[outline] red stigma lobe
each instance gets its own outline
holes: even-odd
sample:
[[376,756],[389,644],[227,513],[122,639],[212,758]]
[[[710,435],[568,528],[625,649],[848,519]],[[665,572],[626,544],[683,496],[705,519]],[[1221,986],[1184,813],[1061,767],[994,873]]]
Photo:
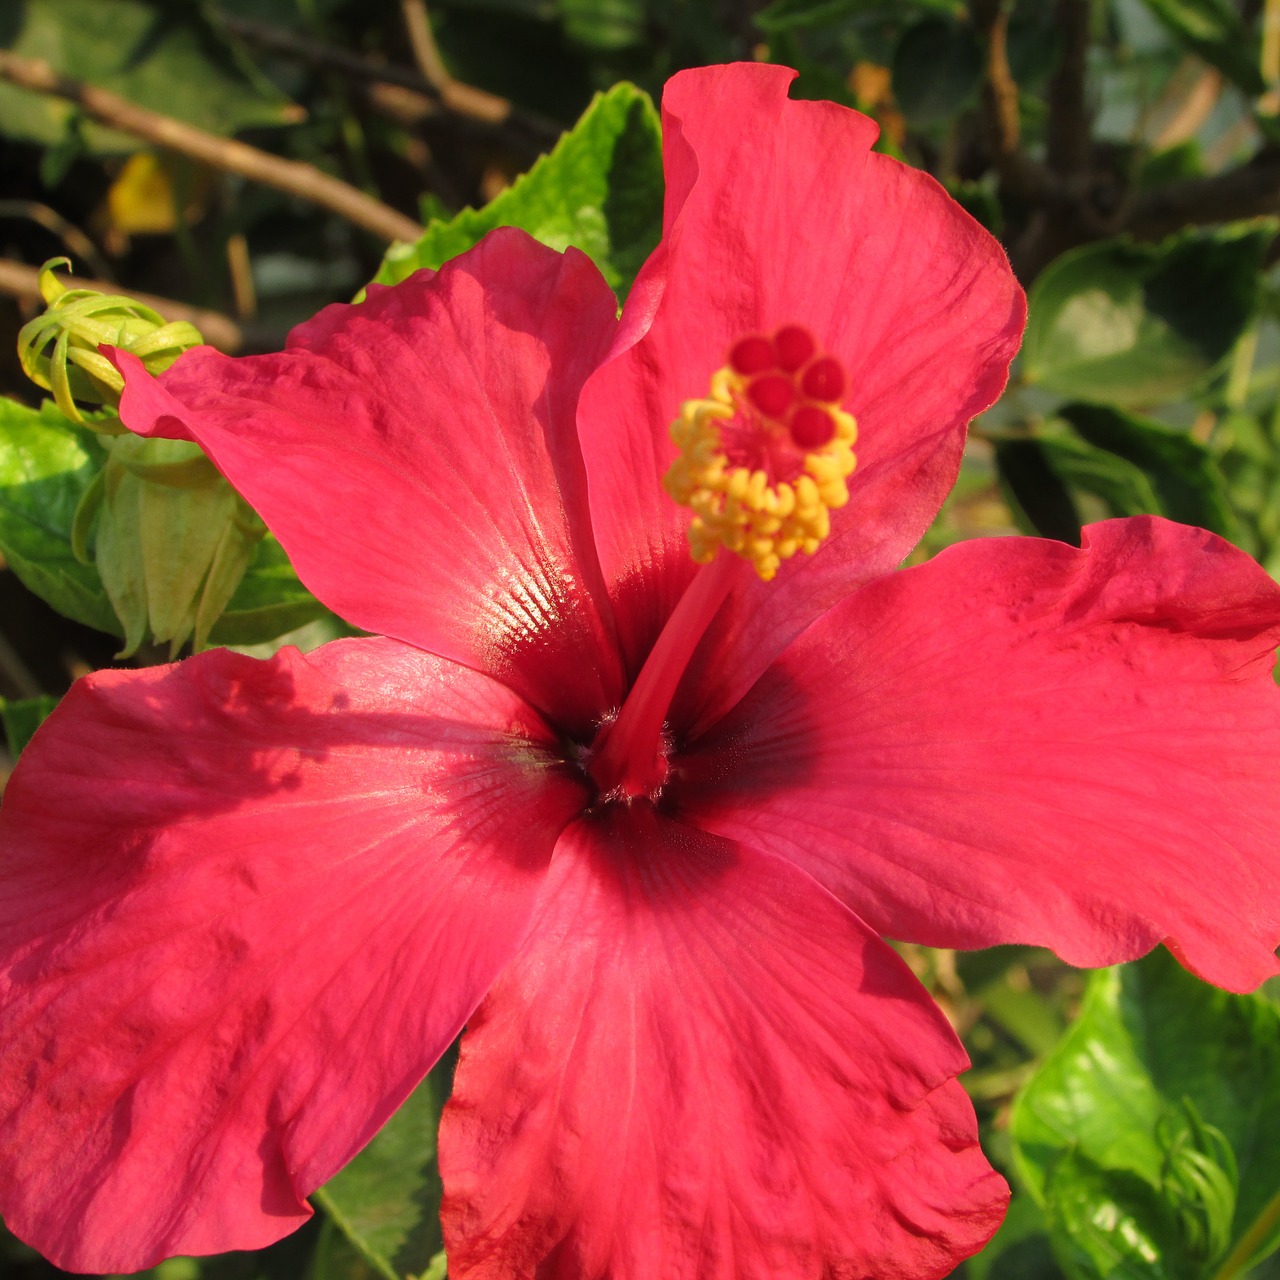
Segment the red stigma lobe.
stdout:
[[756,335],[742,339],[734,345],[730,353],[729,364],[736,373],[747,377],[778,367],[773,346],[769,339],[763,336]]
[[813,357],[817,350],[817,343],[808,330],[796,325],[788,325],[779,329],[774,336],[774,343],[779,367],[788,373],[794,373]]
[[829,443],[835,433],[835,422],[825,410],[815,405],[802,405],[792,416],[790,424],[790,433],[797,446],[806,450],[817,449]]

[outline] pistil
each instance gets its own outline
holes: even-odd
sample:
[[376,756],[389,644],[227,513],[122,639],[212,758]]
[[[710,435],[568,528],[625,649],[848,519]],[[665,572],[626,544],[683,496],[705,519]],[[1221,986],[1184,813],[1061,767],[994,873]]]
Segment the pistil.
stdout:
[[668,619],[615,720],[602,728],[587,769],[603,796],[630,800],[659,791],[666,778],[667,764],[663,747],[663,727],[673,697],[696,647],[745,567],[743,562],[728,553],[718,555],[698,570]]
[[692,556],[701,565],[669,618],[615,719],[601,727],[585,764],[603,799],[628,801],[660,792],[668,771],[664,726],[673,697],[698,645],[736,581],[752,570],[763,581],[771,581],[784,561],[799,552],[812,554],[830,533],[830,512],[848,503],[847,479],[855,467],[856,420],[841,405],[849,383],[841,362],[823,351],[809,330],[792,323],[767,334],[750,334],[732,346],[726,366],[713,373],[706,397],[684,402],[670,432],[679,452],[662,481],[670,496],[693,512],[688,534]]

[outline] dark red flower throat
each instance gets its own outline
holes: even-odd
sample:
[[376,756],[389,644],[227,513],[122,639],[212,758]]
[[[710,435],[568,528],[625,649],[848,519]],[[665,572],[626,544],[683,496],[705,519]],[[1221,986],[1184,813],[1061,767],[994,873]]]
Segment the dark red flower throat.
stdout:
[[616,717],[600,728],[585,766],[604,801],[628,801],[645,795],[655,800],[668,776],[671,742],[663,728],[671,700],[701,638],[745,567],[733,557],[723,554],[698,571],[671,614]]

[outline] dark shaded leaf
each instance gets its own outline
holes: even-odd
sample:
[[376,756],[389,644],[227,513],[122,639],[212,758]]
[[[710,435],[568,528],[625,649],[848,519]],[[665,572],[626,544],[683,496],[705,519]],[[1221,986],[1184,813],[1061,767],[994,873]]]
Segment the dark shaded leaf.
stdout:
[[1150,509],[1180,522],[1203,527],[1230,539],[1238,536],[1237,522],[1227,496],[1225,481],[1212,452],[1185,433],[1155,421],[1107,407],[1077,403],[1062,407],[1058,412],[1087,443],[1131,462],[1148,477],[1159,505]]
[[895,49],[892,68],[894,95],[901,109],[913,123],[932,123],[952,119],[976,98],[984,63],[983,50],[971,25],[939,18],[928,18],[912,26],[903,34]]
[[1259,302],[1262,258],[1275,233],[1270,224],[1183,233],[1159,245],[1140,245],[1122,238],[1083,247],[1060,257],[1043,272],[1031,289],[1022,369],[1028,381],[1073,398],[1125,407],[1164,403],[1186,394],[1228,353],[1255,315]]
[[1002,487],[1016,514],[1021,515],[1029,528],[1043,536],[1078,545],[1080,541],[1081,520],[1067,486],[1051,462],[1043,442],[1035,439],[1019,438],[999,441],[996,445],[996,460]]
[[58,698],[50,696],[41,696],[33,698],[10,700],[0,698],[0,716],[10,756],[16,759],[44,720],[56,706]]
[[1227,0],[1144,0],[1145,5],[1177,40],[1223,73],[1250,96],[1262,95],[1266,87],[1260,71],[1260,40],[1244,24],[1238,13]]
[[930,12],[958,18],[964,11],[964,4],[959,0],[910,0],[905,4],[887,4],[882,0],[775,0],[756,15],[754,21],[763,32],[772,33],[800,27],[834,25],[848,18],[867,13],[878,16],[888,12],[900,17],[905,12]]

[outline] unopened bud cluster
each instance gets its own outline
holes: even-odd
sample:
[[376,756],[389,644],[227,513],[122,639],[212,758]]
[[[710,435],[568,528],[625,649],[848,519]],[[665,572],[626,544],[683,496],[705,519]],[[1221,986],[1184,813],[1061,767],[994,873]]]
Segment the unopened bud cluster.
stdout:
[[28,378],[48,391],[65,417],[98,433],[106,456],[103,467],[83,496],[73,522],[72,547],[79,559],[96,566],[126,639],[120,657],[132,656],[145,640],[168,645],[173,657],[189,639],[197,650],[206,646],[211,629],[239,586],[266,528],[193,442],[134,437],[116,414],[124,379],[98,347],[119,347],[140,358],[148,372],[158,375],[188,349],[203,342],[200,332],[188,322],[169,322],[152,309],[130,298],[66,287],[53,272],[63,259],[44,264],[39,283],[47,309],[19,331],[19,356]]

